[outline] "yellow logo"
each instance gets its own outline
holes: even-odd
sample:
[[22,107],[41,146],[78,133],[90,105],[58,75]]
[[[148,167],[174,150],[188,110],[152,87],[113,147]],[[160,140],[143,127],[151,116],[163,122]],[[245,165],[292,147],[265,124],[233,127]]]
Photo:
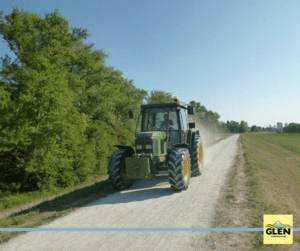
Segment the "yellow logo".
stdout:
[[264,244],[293,244],[293,215],[264,215]]

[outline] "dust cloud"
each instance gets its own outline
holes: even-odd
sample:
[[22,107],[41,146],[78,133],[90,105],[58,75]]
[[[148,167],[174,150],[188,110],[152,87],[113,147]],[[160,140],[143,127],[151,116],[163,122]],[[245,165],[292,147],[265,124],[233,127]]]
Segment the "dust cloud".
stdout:
[[223,132],[218,128],[214,125],[209,126],[204,124],[198,116],[190,115],[189,116],[189,122],[194,122],[195,124],[195,129],[196,129],[200,131],[200,135],[205,148],[209,146],[215,142],[225,138],[229,135],[228,134]]

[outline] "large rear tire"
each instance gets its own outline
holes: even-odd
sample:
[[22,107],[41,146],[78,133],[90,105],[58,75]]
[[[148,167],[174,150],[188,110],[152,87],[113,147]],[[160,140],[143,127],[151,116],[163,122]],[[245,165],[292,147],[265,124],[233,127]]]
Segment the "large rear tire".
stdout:
[[131,157],[132,154],[128,150],[124,149],[117,149],[112,155],[109,162],[108,166],[108,170],[109,180],[111,184],[115,189],[120,190],[127,188],[132,185],[132,180],[130,180],[126,173],[125,162],[125,158],[127,157]]
[[191,176],[194,177],[202,174],[203,166],[203,145],[200,136],[196,135],[195,135],[193,144],[192,149],[192,168]]
[[170,154],[168,165],[169,175],[169,182],[171,186],[172,189],[178,191],[187,189],[189,184],[191,171],[191,164],[189,150],[185,148],[174,148]]

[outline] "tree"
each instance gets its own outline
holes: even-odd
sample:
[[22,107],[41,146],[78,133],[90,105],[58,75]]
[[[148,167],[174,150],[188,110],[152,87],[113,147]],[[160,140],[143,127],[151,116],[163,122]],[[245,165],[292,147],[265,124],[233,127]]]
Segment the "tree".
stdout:
[[156,91],[151,91],[148,95],[146,99],[146,100],[148,104],[153,103],[164,103],[173,102],[172,94],[170,93],[158,90],[154,90]]
[[204,123],[207,125],[216,125],[218,122],[219,117],[220,119],[220,115],[217,113],[212,111],[209,111],[205,112],[203,119]]
[[217,134],[223,132],[228,132],[226,124],[224,122],[220,122],[219,119],[220,119],[220,115],[216,112],[209,110],[207,110],[205,106],[201,105],[201,103],[196,101],[192,100],[189,104],[194,107],[195,115],[194,115],[196,119],[197,120],[203,125],[209,127],[212,133],[216,133]]
[[242,133],[243,133],[248,131],[248,126],[247,122],[246,122],[242,120],[240,123],[239,128],[239,132]]
[[290,123],[289,125],[283,128],[283,132],[286,133],[300,133],[300,124],[294,123]]
[[257,126],[255,125],[254,124],[251,128],[252,133],[253,132],[257,132],[258,130]]
[[228,130],[232,133],[238,133],[239,131],[239,123],[235,121],[231,120],[233,121],[228,122],[230,121],[227,121],[227,126]]
[[82,181],[102,169],[106,169],[107,158],[113,149],[113,145],[119,142],[129,143],[134,141],[134,127],[132,123],[128,123],[127,110],[138,108],[145,98],[146,92],[135,87],[132,82],[122,77],[121,72],[105,66],[105,55],[103,51],[96,50],[93,44],[85,44],[84,41],[88,36],[87,30],[79,28],[70,29],[68,22],[56,11],[41,16],[16,9],[4,17],[0,14],[0,32],[17,59],[13,61],[7,56],[1,59],[0,78],[0,190],[23,191],[41,189],[52,189],[56,187],[66,187]]
[[70,74],[65,66],[66,61],[75,56],[72,47],[76,36],[70,33],[70,28],[67,21],[56,12],[46,14],[44,18],[27,12],[19,11],[16,7],[11,14],[0,18],[0,33],[7,42],[17,58],[13,63],[8,56],[2,59],[1,80],[0,86],[10,94],[10,101],[5,113],[6,123],[2,123],[0,135],[2,143],[0,148],[1,156],[5,158],[1,163],[2,170],[5,174],[1,184],[8,186],[14,185],[15,189],[29,190],[71,185],[84,178],[85,172],[93,165],[94,159],[84,154],[89,150],[84,133],[86,126],[83,115],[76,109],[77,93],[86,83]]
[[204,118],[204,117],[207,112],[207,110],[204,105],[203,107],[200,102],[197,102],[193,100],[194,101],[189,102],[191,103],[189,104],[193,106],[195,111],[195,115],[199,117],[200,118]]
[[220,123],[219,121],[219,126],[221,130],[221,132],[226,133],[224,132],[228,133],[229,131],[227,127],[227,124],[226,123],[221,121]]

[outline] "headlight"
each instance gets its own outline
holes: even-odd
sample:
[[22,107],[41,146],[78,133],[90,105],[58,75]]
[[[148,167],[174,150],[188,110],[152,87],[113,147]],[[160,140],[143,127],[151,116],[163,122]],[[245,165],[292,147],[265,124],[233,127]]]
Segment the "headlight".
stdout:
[[146,145],[146,149],[152,149],[152,145]]
[[142,149],[142,145],[137,145],[136,148],[140,150]]

